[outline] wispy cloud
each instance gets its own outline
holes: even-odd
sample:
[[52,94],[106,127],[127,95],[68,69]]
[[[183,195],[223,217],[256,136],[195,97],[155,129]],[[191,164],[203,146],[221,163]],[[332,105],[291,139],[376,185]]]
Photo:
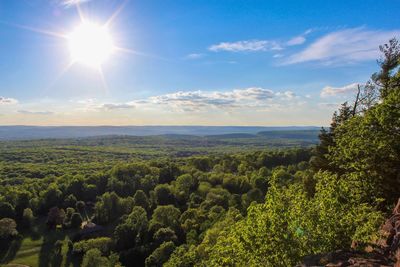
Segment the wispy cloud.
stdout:
[[300,45],[306,42],[306,36],[314,30],[310,29],[300,35],[293,37],[286,42],[278,40],[244,40],[233,42],[222,42],[217,44],[211,45],[208,49],[214,52],[224,51],[233,52],[249,52],[282,50],[289,46],[293,46]]
[[274,58],[279,58],[284,57],[284,55],[279,53],[278,54],[274,54],[273,57]]
[[307,29],[303,34],[303,35],[307,35],[315,31],[315,28],[309,28],[311,29]]
[[86,111],[109,111],[118,110],[131,109],[135,108],[135,106],[133,102],[118,103],[103,103],[95,99],[86,99],[84,100],[72,101],[79,105],[77,109],[77,110]]
[[388,42],[389,39],[400,36],[400,30],[385,31],[381,30],[368,30],[362,27],[342,30],[330,33],[320,38],[303,50],[290,56],[283,64],[291,64],[314,61],[315,62],[321,62],[326,64],[343,63],[352,63],[370,60],[375,60],[379,55],[379,45]]
[[212,45],[209,48],[210,51],[216,52],[220,51],[239,52],[248,52],[265,51],[276,50],[280,50],[284,49],[278,43],[274,41],[262,40],[244,40],[246,41],[228,42],[222,42],[218,44]]
[[326,98],[326,97],[342,95],[353,93],[355,93],[359,84],[357,83],[354,83],[340,87],[335,87],[327,86],[322,89],[320,95],[322,98]]
[[18,110],[18,113],[22,114],[31,115],[50,115],[54,114],[54,112],[48,111],[36,111],[22,110]]
[[105,103],[107,104],[102,104],[98,107],[99,109],[110,110],[126,109],[130,109],[135,108],[135,105],[131,103]]
[[18,100],[13,98],[1,97],[0,95],[0,105],[8,105],[17,104],[18,102]]
[[59,2],[62,6],[67,7],[69,7],[79,4],[91,1],[92,0],[60,0]]
[[296,36],[292,38],[288,41],[287,41],[285,45],[288,46],[295,46],[299,45],[304,44],[307,40],[306,36],[310,34],[316,30],[314,29],[308,29],[300,35]]
[[245,108],[251,108],[255,109],[259,108],[263,108],[278,104],[277,102],[293,100],[297,96],[291,91],[275,92],[271,90],[257,87],[250,87],[252,88],[238,89],[227,91],[215,91],[211,92],[199,91],[179,91],[174,93],[150,97],[147,99],[134,102],[140,105],[152,105],[157,106],[162,105],[170,107],[175,110],[195,112],[193,111],[207,111],[210,109],[220,109],[229,110]]
[[205,57],[205,54],[201,53],[192,53],[187,55],[183,58],[191,60],[199,59]]
[[303,36],[297,36],[293,38],[288,41],[287,44],[289,46],[293,46],[303,44],[306,40],[307,39]]

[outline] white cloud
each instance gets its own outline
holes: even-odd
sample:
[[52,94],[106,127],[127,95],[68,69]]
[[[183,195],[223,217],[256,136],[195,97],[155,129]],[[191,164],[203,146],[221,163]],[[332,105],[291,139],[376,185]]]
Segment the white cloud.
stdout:
[[304,33],[304,35],[307,35],[313,32],[315,30],[311,28],[311,29],[306,30]]
[[191,53],[193,54],[189,54],[185,56],[185,59],[189,59],[193,60],[202,58],[206,55],[205,54],[199,53]]
[[279,54],[275,54],[274,53],[273,58],[280,58],[284,56],[283,54],[277,53]]
[[306,40],[307,39],[303,36],[299,36],[295,37],[289,40],[287,43],[288,46],[293,46],[303,44]]
[[221,51],[238,52],[251,52],[262,51],[277,50],[281,50],[283,49],[278,43],[274,41],[262,40],[244,40],[246,41],[228,42],[222,42],[218,44],[212,45],[209,48],[210,51],[217,52]]
[[22,110],[18,110],[18,113],[29,115],[50,115],[54,114],[54,112],[48,111],[36,111]]
[[119,103],[103,103],[95,99],[83,99],[85,100],[72,101],[74,102],[78,104],[79,104],[79,106],[76,110],[85,111],[109,111],[116,110],[131,109],[135,108],[135,106],[133,102]]
[[135,107],[135,105],[131,103],[109,103],[105,104],[101,104],[98,108],[100,109],[109,110],[128,109],[131,109]]
[[97,102],[96,98],[91,98],[87,99],[82,99],[74,100],[70,100],[70,102],[75,103],[89,105],[95,104]]
[[91,1],[92,0],[60,0],[60,4],[66,7],[69,7],[79,4]]
[[357,91],[358,83],[354,83],[341,87],[334,87],[328,86],[324,87],[321,91],[320,96],[324,98],[332,96],[342,95],[347,94],[354,93]]
[[290,91],[287,91],[283,92],[278,92],[277,91],[276,96],[278,96],[282,98],[284,98],[291,99],[296,97],[296,94],[294,92]]
[[385,31],[379,30],[367,30],[364,28],[351,28],[330,33],[318,39],[302,51],[289,57],[285,64],[292,64],[312,61],[321,62],[328,64],[339,63],[351,63],[377,59],[379,55],[379,44],[387,43],[389,39],[400,36],[400,30]]
[[250,88],[230,90],[231,91],[215,91],[211,92],[199,91],[180,91],[173,93],[150,97],[144,100],[135,101],[135,104],[140,105],[149,105],[155,107],[160,105],[164,105],[170,107],[175,110],[194,112],[195,111],[208,111],[211,109],[219,109],[228,110],[249,108],[256,109],[261,109],[275,106],[279,106],[287,104],[287,102],[295,99],[296,95],[291,91],[275,92],[271,90],[257,87],[250,87]]
[[10,105],[17,104],[18,102],[18,100],[13,98],[1,97],[0,95],[0,105]]
[[[245,40],[233,42],[222,42],[218,44],[211,45],[208,49],[215,52],[223,51],[236,52],[241,52],[248,51],[246,52],[267,51],[277,51],[282,50],[289,46],[293,46],[300,45],[306,42],[306,36],[314,31],[312,29],[308,29],[300,35],[294,37],[285,42],[277,40]],[[277,53],[275,57],[279,57],[282,55]]]
[[313,32],[315,30],[311,29],[308,29],[300,35],[292,38],[288,41],[286,42],[286,46],[293,46],[300,45],[306,42],[306,36]]

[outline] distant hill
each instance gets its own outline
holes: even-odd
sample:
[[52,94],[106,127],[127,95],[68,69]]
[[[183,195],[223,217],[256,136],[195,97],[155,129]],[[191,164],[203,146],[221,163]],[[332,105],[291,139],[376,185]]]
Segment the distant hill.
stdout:
[[78,138],[113,135],[136,136],[169,135],[186,135],[203,136],[232,135],[229,137],[250,137],[247,135],[258,135],[267,136],[273,132],[285,135],[284,133],[288,131],[301,132],[306,131],[318,131],[320,127],[310,126],[267,127],[239,126],[0,126],[0,140],[21,140],[40,139],[53,138],[57,139],[64,138]]
[[269,138],[290,139],[299,139],[313,141],[318,141],[318,138],[319,130],[315,129],[311,130],[293,130],[287,131],[283,130],[275,131],[263,131],[258,133],[259,136],[261,136]]
[[228,134],[211,135],[207,135],[208,138],[222,139],[226,139],[233,138],[233,139],[240,138],[253,138],[257,137],[257,134],[243,133],[230,133]]

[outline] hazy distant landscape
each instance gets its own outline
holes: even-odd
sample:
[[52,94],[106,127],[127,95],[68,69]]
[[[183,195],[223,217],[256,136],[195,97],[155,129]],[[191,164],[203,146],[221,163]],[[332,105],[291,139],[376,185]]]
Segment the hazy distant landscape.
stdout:
[[[235,126],[55,126],[51,127],[47,126],[0,126],[0,140],[44,139],[47,138],[74,138],[98,136],[117,135],[145,136],[158,135],[185,135],[202,136],[240,134],[249,134],[249,137],[257,135],[264,136],[268,136],[271,138],[276,138],[283,137],[286,132],[289,138],[292,134],[295,138],[297,133],[302,135],[301,131],[306,131],[302,137],[305,138],[308,133],[311,139],[313,134],[316,141],[317,133],[321,127],[308,126],[310,127],[299,126],[285,127],[257,127]],[[268,134],[266,132],[274,132]]]

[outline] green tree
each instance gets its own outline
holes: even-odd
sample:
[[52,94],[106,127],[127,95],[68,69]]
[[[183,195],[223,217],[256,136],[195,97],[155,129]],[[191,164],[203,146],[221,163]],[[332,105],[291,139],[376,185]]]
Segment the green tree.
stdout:
[[179,219],[181,215],[181,211],[172,205],[167,205],[165,206],[158,206],[154,211],[152,215],[152,217],[150,221],[150,228],[154,231],[156,231],[161,228],[165,228],[168,227],[177,232],[180,230],[180,224]]
[[145,266],[148,267],[162,267],[164,263],[168,260],[169,256],[171,255],[175,248],[175,246],[173,242],[169,241],[170,242],[165,242],[162,244],[155,250],[153,252],[145,261]]
[[197,180],[191,175],[189,174],[184,174],[177,177],[177,178],[174,184],[174,190],[178,200],[182,202],[186,202],[189,197],[191,192],[195,190],[197,188],[198,184]]
[[77,200],[75,196],[72,194],[68,195],[64,200],[64,207],[66,208],[71,207],[75,207],[76,205]]
[[140,206],[144,209],[147,210],[149,210],[150,204],[149,200],[145,192],[141,190],[137,190],[133,198],[133,204],[136,206]]
[[81,213],[84,213],[85,211],[85,206],[86,206],[84,202],[82,201],[77,201],[75,206],[77,211]]
[[317,178],[318,182],[314,198],[310,199],[300,184],[293,184],[286,187],[281,187],[273,180],[267,196],[265,204],[252,205],[248,210],[248,214],[246,218],[225,229],[218,237],[216,244],[210,247],[206,246],[205,250],[210,251],[210,257],[203,264],[208,266],[235,265],[266,266],[293,266],[305,256],[318,253],[349,247],[352,240],[365,241],[372,238],[382,219],[381,214],[372,207],[363,201],[365,193],[364,189],[365,185],[355,177],[340,177],[327,173],[320,173]]
[[70,226],[73,228],[80,228],[81,225],[83,220],[81,214],[79,213],[73,213],[70,220]]
[[96,249],[90,249],[90,250],[86,252],[83,258],[81,267],[105,267],[110,266],[110,264],[107,258],[102,256],[100,250]]
[[158,177],[159,173],[158,168],[151,167],[144,163],[133,163],[129,164],[119,164],[113,167],[111,171],[111,176],[108,182],[108,187],[111,191],[115,191],[119,196],[125,197],[133,195],[137,190],[141,188],[141,180],[148,176],[153,176]]
[[213,250],[215,245],[220,238],[222,238],[222,233],[229,230],[234,224],[244,218],[236,208],[230,208],[228,212],[224,213],[223,218],[214,224],[202,234],[202,240],[200,244],[194,245],[192,244],[182,245],[175,249],[173,253],[165,264],[165,266],[169,267],[176,266],[213,266],[205,263],[209,263],[210,255]]
[[206,196],[206,200],[201,204],[201,207],[207,210],[208,210],[214,206],[220,206],[224,208],[224,209],[228,209],[231,196],[231,195],[228,190],[220,188],[213,188],[211,189],[210,189]]
[[388,206],[394,203],[398,196],[397,188],[400,186],[399,174],[400,158],[400,133],[399,129],[400,125],[400,90],[395,90],[388,94],[382,103],[378,104],[373,108],[369,110],[362,116],[356,116],[347,123],[336,129],[336,146],[331,149],[329,156],[330,160],[336,164],[344,173],[355,173],[360,176],[364,177],[366,183],[370,185],[368,198],[373,200],[373,197],[378,198],[386,198]]
[[373,75],[372,79],[381,89],[381,97],[385,98],[394,90],[398,90],[400,83],[400,79],[398,66],[400,65],[400,45],[397,39],[394,38],[388,41],[389,43],[380,46],[380,50],[383,54],[383,58],[378,61],[381,68],[381,70]]
[[10,203],[6,202],[1,202],[0,205],[0,219],[3,218],[15,218],[15,210],[13,206]]
[[114,232],[114,236],[117,248],[117,249],[122,250],[130,248],[144,243],[146,239],[148,227],[148,221],[146,212],[143,208],[139,206],[135,206],[132,211],[123,221],[123,222],[116,227]]
[[78,199],[84,199],[85,193],[85,178],[81,175],[75,175],[69,182],[68,186],[67,184],[66,192],[67,194],[71,194],[77,198]]
[[193,249],[191,250],[189,246],[185,244],[176,248],[172,254],[171,255],[168,261],[164,263],[163,267],[178,267],[176,266],[183,267],[187,267],[196,266],[194,265],[200,261],[200,260],[196,258],[197,255]]
[[156,201],[158,205],[163,205],[174,204],[175,202],[175,198],[172,192],[171,187],[167,184],[161,184],[156,186],[154,192],[155,190]]
[[54,228],[58,225],[60,225],[64,222],[65,216],[65,211],[62,209],[57,208],[59,207],[54,207],[49,210],[46,223],[49,228]]
[[52,207],[57,206],[61,203],[63,194],[61,190],[60,191],[56,183],[51,183],[45,191],[41,192],[41,198],[40,196],[41,202],[41,211],[44,212],[48,210],[48,209]]
[[[95,208],[95,217],[97,221],[102,224],[105,224],[115,220],[124,214],[127,214],[131,212],[131,206],[128,199],[124,199],[119,197],[115,192],[105,192],[99,199],[96,203]],[[133,207],[133,202],[132,205]]]
[[336,147],[336,142],[335,131],[338,127],[342,125],[349,119],[354,116],[353,111],[353,107],[349,106],[347,102],[346,102],[341,105],[339,110],[334,112],[329,130],[322,128],[319,135],[320,143],[316,147],[314,151],[314,155],[310,162],[314,170],[317,171],[321,170],[338,171],[338,167],[334,165],[334,164],[328,157],[330,149]]
[[13,219],[9,218],[3,218],[1,219],[0,220],[0,239],[8,239],[8,238],[16,236],[18,233],[18,231],[16,229],[17,225],[15,221]]
[[164,162],[161,160],[154,163],[152,164],[158,167],[159,167],[160,172],[159,175],[159,182],[160,184],[169,183],[174,180],[180,174],[180,170],[177,164],[174,163],[169,161]]
[[172,242],[176,243],[178,239],[174,231],[171,229],[167,227],[168,228],[161,228],[156,231],[153,236],[154,241],[159,244],[161,244],[164,242],[172,241]]
[[90,250],[93,249],[98,249],[102,254],[103,255],[107,255],[110,253],[113,241],[108,237],[100,237],[96,238],[92,238],[87,240],[82,240],[74,243],[73,246],[73,252],[76,253],[85,253]]
[[35,218],[31,209],[29,208],[25,208],[23,211],[22,219],[22,223],[24,227],[29,229],[31,226]]
[[17,194],[17,199],[15,203],[15,209],[16,219],[19,219],[23,217],[23,213],[25,209],[30,207],[30,201],[32,197],[32,194],[29,192],[25,190],[19,190]]

